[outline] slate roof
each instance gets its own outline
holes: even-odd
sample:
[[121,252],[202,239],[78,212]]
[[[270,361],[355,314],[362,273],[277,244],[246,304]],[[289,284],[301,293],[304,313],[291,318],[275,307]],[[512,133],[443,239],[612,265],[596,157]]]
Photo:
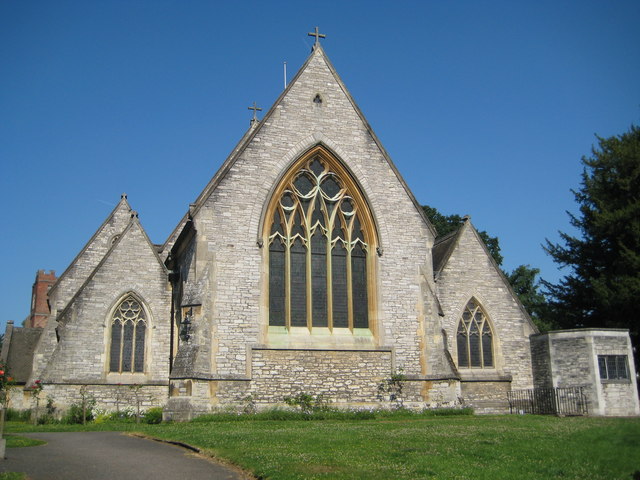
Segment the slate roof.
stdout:
[[16,383],[26,383],[31,374],[32,368],[33,355],[37,344],[43,329],[41,328],[18,328],[14,327],[11,333],[6,361],[8,366],[8,372],[14,379]]
[[442,271],[455,247],[459,235],[462,230],[462,226],[456,230],[435,240],[432,252],[434,275],[438,274]]

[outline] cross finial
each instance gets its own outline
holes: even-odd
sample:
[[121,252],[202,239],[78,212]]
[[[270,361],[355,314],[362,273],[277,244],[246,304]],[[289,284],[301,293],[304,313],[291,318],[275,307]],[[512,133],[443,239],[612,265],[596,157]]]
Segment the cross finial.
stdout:
[[324,34],[320,34],[319,32],[319,28],[317,25],[315,28],[315,32],[311,33],[312,32],[308,33],[308,36],[313,36],[315,37],[315,41],[314,46],[315,48],[315,45],[319,45],[319,39],[322,38],[326,38],[326,35]]
[[253,110],[253,117],[251,121],[251,125],[252,124],[258,121],[257,116],[257,111],[262,111],[262,108],[260,108],[256,106],[256,102],[254,100],[253,105],[253,106],[248,107],[249,110]]

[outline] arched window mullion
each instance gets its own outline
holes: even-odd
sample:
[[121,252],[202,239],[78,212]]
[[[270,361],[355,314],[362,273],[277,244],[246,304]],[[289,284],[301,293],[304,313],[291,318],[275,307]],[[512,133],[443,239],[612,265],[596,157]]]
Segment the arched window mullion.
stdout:
[[129,294],[117,306],[112,315],[110,323],[111,331],[111,345],[109,349],[109,371],[116,373],[132,373],[144,371],[147,318],[143,306],[133,295]]
[[[286,202],[286,209],[295,204],[301,216],[302,228],[295,227],[295,212],[290,215],[283,237],[285,245],[286,259],[279,273],[275,272],[277,261],[269,262],[269,286],[278,285],[280,275],[284,275],[286,320],[284,324],[287,329],[305,324],[310,331],[315,327],[325,327],[332,331],[337,327],[353,329],[369,326],[369,313],[372,309],[369,274],[371,245],[367,244],[376,237],[372,230],[372,219],[357,188],[341,166],[323,154],[311,153],[297,164],[285,177],[282,184],[277,188],[273,206],[267,210],[271,216],[271,223],[265,223],[265,233],[269,227],[269,245],[276,240],[274,224],[278,210]],[[354,232],[354,219],[360,215],[359,209],[365,209],[367,230],[358,228]],[[304,257],[304,265],[293,267],[294,247]],[[304,282],[304,294],[301,290],[296,293],[294,276],[303,275],[297,283],[302,288]],[[270,325],[278,326],[277,319],[279,314],[269,316]],[[273,300],[269,289],[269,306],[277,305],[277,299]],[[270,248],[267,252],[270,256],[274,249]]]
[[[459,320],[456,334],[458,350],[458,366],[462,368],[493,368],[493,337],[489,320],[482,308],[473,298],[466,305],[462,316]],[[464,353],[460,350],[464,347]]]
[[[322,204],[325,223],[325,249],[326,271],[326,289],[327,311],[327,326],[331,332],[333,330],[333,275],[332,254],[333,244],[332,240],[333,236],[333,224],[326,199],[322,198]],[[333,211],[335,211],[335,207],[334,205]]]
[[137,321],[132,321],[133,327],[131,345],[131,356],[130,365],[131,365],[130,369],[133,373],[135,371],[135,367],[136,347],[137,343],[136,342],[136,334],[138,323]]
[[123,368],[123,364],[124,344],[124,340],[125,322],[120,319],[119,321],[121,326],[120,331],[120,347],[119,358],[118,365],[119,363],[118,372],[122,374]]

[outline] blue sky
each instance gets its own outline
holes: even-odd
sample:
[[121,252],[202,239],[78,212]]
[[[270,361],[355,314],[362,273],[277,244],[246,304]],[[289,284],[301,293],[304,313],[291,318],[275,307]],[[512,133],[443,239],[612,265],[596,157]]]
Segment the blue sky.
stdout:
[[542,269],[542,277],[555,282],[562,274],[540,248],[545,238],[557,240],[557,230],[570,231],[565,210],[576,211],[571,189],[579,186],[580,157],[589,153],[597,135],[617,135],[640,123],[640,1],[467,2],[463,1],[379,2],[233,2],[152,0],[110,1],[3,1],[0,5],[0,189],[4,273],[0,286],[2,332],[7,319],[20,322],[28,315],[31,287],[37,269],[54,269],[60,275],[126,191],[153,242],[161,244],[249,126],[252,101],[267,110],[283,89],[283,62],[287,62],[290,80],[308,56],[313,39],[306,35],[317,25],[326,36],[324,49],[418,200],[448,214],[470,214],[476,227],[500,238],[507,271],[525,263]]

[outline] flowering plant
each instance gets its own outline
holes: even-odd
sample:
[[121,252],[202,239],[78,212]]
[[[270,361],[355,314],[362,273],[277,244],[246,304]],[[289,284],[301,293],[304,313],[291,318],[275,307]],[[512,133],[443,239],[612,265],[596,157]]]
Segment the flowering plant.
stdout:
[[42,380],[35,380],[35,381],[29,388],[33,393],[36,397],[39,396],[40,393],[43,389],[43,385],[41,381]]
[[8,375],[7,369],[5,364],[0,363],[0,403],[5,404],[7,399],[7,394],[9,390],[15,383],[13,378]]

